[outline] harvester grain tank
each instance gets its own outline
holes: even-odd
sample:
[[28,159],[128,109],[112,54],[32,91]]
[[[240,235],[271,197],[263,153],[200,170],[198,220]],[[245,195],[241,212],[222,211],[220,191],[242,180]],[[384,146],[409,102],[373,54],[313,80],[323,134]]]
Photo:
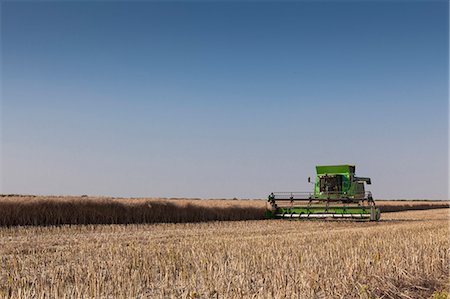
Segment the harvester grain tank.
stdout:
[[316,166],[316,178],[313,192],[272,192],[267,199],[270,205],[266,212],[266,218],[296,218],[300,219],[323,218],[337,218],[366,219],[372,221],[378,221],[380,218],[380,210],[376,206],[370,191],[365,191],[365,184],[371,185],[371,179],[366,177],[357,177],[355,174],[355,165],[330,165],[328,166]]

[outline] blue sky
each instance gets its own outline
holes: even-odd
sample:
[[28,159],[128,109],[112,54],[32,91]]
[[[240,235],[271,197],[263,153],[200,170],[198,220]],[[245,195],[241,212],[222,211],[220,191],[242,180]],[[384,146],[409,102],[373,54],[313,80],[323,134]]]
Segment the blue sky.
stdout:
[[372,177],[375,198],[448,198],[448,1],[257,2],[51,2],[1,2],[2,92],[2,193],[111,195],[115,196],[222,197],[257,198],[274,191],[309,191],[306,177],[314,175],[316,164],[356,163],[358,175]]

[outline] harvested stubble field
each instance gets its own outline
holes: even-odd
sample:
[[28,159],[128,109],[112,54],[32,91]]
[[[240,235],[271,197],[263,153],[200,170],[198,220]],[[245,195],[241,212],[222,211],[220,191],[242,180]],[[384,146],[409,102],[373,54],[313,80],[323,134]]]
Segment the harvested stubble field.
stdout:
[[252,298],[422,298],[445,296],[449,286],[449,263],[450,253],[448,209],[386,213],[380,222],[254,220],[172,224],[168,223],[120,225],[80,225],[13,227],[0,227],[0,297],[23,298]]
[[[83,224],[105,224],[172,223],[239,220],[253,220],[262,219],[267,205],[266,200],[214,200],[135,198],[86,197],[66,196],[0,196],[0,226]],[[376,201],[382,212],[394,212],[398,211],[443,208],[449,207],[449,201]]]

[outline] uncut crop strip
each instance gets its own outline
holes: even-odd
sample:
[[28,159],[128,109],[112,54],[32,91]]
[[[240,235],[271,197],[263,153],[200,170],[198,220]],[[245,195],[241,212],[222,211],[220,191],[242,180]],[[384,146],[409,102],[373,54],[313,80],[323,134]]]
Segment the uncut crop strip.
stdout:
[[411,210],[423,210],[436,209],[449,208],[450,204],[448,200],[435,201],[413,200],[392,200],[390,201],[382,200],[377,201],[377,206],[380,207],[381,212],[387,213],[388,212],[397,212]]
[[102,198],[62,197],[2,197],[0,201],[0,226],[33,225],[89,224],[119,224],[142,223],[168,223],[195,222],[225,220],[242,220],[261,219],[266,205],[262,202],[256,203],[251,201],[199,200],[169,200],[147,199],[124,199]]

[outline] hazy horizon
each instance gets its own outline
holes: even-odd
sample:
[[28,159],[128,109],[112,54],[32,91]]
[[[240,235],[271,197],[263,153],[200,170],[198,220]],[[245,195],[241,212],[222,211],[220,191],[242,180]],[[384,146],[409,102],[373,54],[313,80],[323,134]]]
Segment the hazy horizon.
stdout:
[[1,2],[1,194],[92,195],[126,197],[255,198],[263,198],[272,191],[312,191],[306,179],[315,177],[315,165],[355,164],[357,175],[371,177],[373,197],[383,199],[448,199],[449,53],[449,5],[447,1],[316,2],[36,2]]

